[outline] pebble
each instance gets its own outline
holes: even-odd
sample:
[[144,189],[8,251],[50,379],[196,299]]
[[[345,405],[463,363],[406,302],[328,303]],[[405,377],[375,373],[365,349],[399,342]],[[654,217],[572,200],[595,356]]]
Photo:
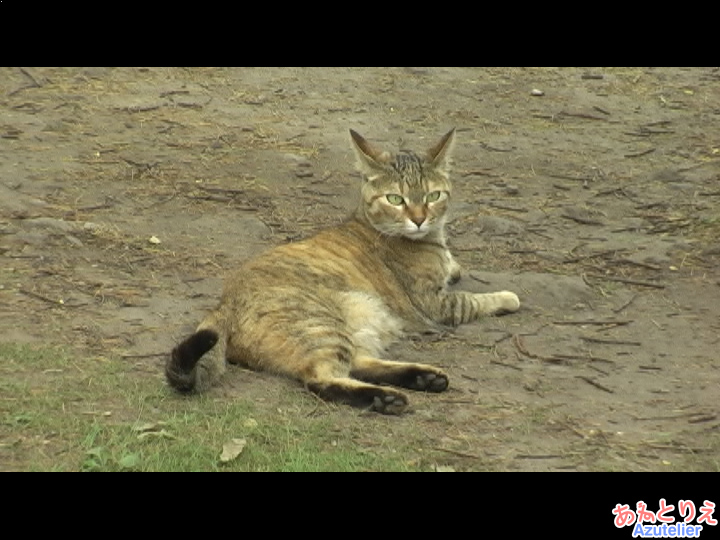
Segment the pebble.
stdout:
[[102,227],[102,226],[96,223],[92,222],[85,222],[83,226],[84,229],[90,231],[98,231],[103,228]]
[[537,89],[532,89],[530,93],[533,96],[543,96],[544,94],[545,93],[541,90]]
[[84,246],[83,242],[74,236],[70,235],[65,235],[65,238],[71,243],[78,247],[84,247]]

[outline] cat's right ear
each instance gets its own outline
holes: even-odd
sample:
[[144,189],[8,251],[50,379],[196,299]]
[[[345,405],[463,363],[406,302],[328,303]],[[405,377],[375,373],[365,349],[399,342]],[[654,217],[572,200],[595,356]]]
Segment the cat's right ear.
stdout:
[[351,142],[357,158],[356,166],[358,170],[364,174],[369,180],[373,180],[385,169],[385,165],[388,161],[390,157],[389,153],[378,150],[369,143],[358,133],[350,128]]

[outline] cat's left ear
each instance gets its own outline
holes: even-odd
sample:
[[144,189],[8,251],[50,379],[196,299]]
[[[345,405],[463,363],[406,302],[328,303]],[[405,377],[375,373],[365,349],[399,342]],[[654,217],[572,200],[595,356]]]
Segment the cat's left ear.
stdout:
[[427,151],[426,158],[432,168],[447,177],[449,175],[450,167],[450,160],[453,149],[455,138],[455,128],[453,128],[443,136],[438,143]]

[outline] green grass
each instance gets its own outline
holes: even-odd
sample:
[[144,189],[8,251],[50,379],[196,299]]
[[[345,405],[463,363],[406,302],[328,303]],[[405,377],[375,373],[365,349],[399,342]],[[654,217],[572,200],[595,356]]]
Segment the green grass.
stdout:
[[[80,357],[62,349],[0,344],[0,471],[428,471],[448,467],[455,470],[499,470],[524,468],[530,464],[511,458],[523,442],[558,434],[552,409],[533,405],[513,413],[505,403],[494,416],[492,406],[478,408],[494,419],[484,423],[479,413],[476,425],[464,424],[459,428],[445,422],[443,415],[426,416],[438,407],[403,417],[389,417],[322,403],[306,391],[283,380],[259,380],[257,386],[243,386],[248,395],[227,387],[201,395],[182,397],[165,386],[158,359],[136,362],[118,358]],[[574,439],[565,447],[568,462],[584,470],[718,470],[717,449],[720,442],[716,431],[708,431],[704,441],[688,443],[679,434],[672,438],[630,442],[602,437]],[[223,464],[220,459],[224,444],[233,439],[246,439],[244,450],[233,460]],[[489,443],[490,457],[483,457],[483,440]],[[498,435],[488,439],[489,431]],[[497,441],[505,438],[507,446]]]
[[[355,441],[362,433],[355,423],[345,423],[334,414],[316,416],[308,413],[257,407],[252,402],[209,395],[185,397],[170,392],[159,373],[138,372],[121,359],[81,358],[59,349],[0,344],[0,470],[41,471],[323,471],[413,470],[418,464],[411,465],[397,449],[380,446],[366,447]],[[242,453],[228,464],[218,460],[224,443],[233,438],[244,438],[248,441]],[[313,410],[313,403],[306,401],[306,409]],[[340,418],[348,412],[340,410]]]

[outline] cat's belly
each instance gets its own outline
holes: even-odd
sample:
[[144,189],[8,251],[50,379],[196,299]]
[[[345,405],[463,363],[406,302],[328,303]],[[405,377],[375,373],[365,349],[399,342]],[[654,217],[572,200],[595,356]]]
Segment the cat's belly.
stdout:
[[340,293],[340,304],[351,336],[358,353],[362,353],[375,357],[380,357],[387,346],[402,335],[403,323],[401,319],[394,315],[381,299],[369,293],[356,291]]

